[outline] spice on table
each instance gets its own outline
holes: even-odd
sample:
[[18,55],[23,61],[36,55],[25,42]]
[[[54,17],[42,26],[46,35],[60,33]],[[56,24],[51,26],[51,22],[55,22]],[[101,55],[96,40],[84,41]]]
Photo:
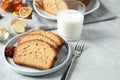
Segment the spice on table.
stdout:
[[19,11],[14,11],[13,14],[17,17],[21,17],[19,15]]
[[32,15],[32,8],[30,7],[21,7],[20,10],[16,11],[13,12],[13,14],[17,17],[25,18],[29,18],[30,19]]
[[2,16],[0,13],[0,18],[1,20]]
[[32,13],[32,8],[30,7],[21,7],[19,11],[19,13],[20,17],[24,18],[28,18]]
[[6,57],[8,57],[13,58],[13,57],[15,46],[8,46],[7,48],[6,46],[5,53]]

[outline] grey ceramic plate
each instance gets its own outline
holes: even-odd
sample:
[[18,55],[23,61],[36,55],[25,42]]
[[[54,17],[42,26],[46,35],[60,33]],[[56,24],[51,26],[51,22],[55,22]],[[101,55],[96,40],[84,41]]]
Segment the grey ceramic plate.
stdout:
[[15,45],[13,46],[17,45],[18,38],[24,34],[20,34],[22,35],[18,35],[14,37],[6,43],[5,47],[4,48],[4,57],[3,55],[4,59],[4,60],[8,66],[9,67],[11,67],[9,68],[16,72],[24,75],[33,76],[37,76],[49,74],[54,72],[60,69],[68,62],[71,57],[71,49],[68,43],[66,42],[65,44],[60,51],[58,55],[58,58],[56,62],[55,63],[54,67],[50,69],[46,70],[40,70],[28,67],[17,65],[13,62],[13,59],[5,56],[5,48],[8,46]]
[[[43,10],[38,8],[38,7],[35,6],[35,0],[33,0],[33,6],[35,10],[38,14],[39,15],[43,17],[48,19],[55,20],[57,19],[56,16],[49,13]],[[90,4],[87,6],[85,14],[86,15],[91,13],[98,9],[100,5],[100,2],[97,0],[91,0]]]

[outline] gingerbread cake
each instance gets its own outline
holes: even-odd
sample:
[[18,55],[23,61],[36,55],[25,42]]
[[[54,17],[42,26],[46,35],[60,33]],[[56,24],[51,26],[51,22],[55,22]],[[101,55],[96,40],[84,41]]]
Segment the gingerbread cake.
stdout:
[[31,40],[37,39],[42,40],[49,43],[50,44],[56,49],[58,49],[59,48],[55,42],[51,39],[40,34],[29,34],[25,35],[19,38],[18,45],[24,42]]
[[58,35],[52,32],[43,30],[33,30],[25,34],[18,39],[18,44],[15,49],[13,57],[13,60],[16,64],[24,66],[32,67],[37,69],[46,70],[52,68],[54,66],[56,59],[57,61],[57,56],[60,50],[65,43],[65,41]]
[[25,35],[32,34],[39,34],[47,37],[54,41],[58,46],[60,49],[62,47],[65,42],[60,36],[50,31],[40,30],[34,30],[29,32]]
[[15,48],[15,50],[14,54],[13,59],[15,63],[20,65],[36,68],[42,70],[46,70],[52,68],[56,60],[57,56],[57,52],[54,48],[53,46],[46,42],[41,40],[36,40],[38,39],[34,40],[33,40],[25,42],[19,45]]

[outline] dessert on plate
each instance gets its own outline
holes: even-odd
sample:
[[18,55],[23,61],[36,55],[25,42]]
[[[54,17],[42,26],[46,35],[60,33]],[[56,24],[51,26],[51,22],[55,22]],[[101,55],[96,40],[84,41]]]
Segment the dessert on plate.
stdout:
[[[10,54],[10,56],[8,55],[9,58],[12,55],[13,55],[13,59],[14,63],[18,64],[18,65],[30,67],[42,70],[46,70],[51,69],[54,65],[56,61],[60,50],[65,43],[65,41],[58,35],[50,31],[40,30],[33,30],[29,32],[28,32],[23,35],[18,39],[18,43],[16,47],[15,45],[13,50],[10,46],[9,50],[7,46],[6,50],[6,54],[7,54],[11,53]],[[13,53],[13,54],[11,54],[12,51]]]
[[[45,11],[54,15],[58,14],[57,13],[56,4],[61,1],[65,1],[63,0],[35,0],[35,5],[39,8],[45,10]],[[87,6],[89,4],[91,0],[77,0],[80,1],[83,3]],[[67,9],[67,5],[64,3],[61,5],[63,9]]]

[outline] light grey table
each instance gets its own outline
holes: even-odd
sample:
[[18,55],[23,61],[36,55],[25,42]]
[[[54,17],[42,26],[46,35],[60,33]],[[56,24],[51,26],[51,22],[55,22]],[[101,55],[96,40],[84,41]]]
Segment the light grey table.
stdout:
[[[84,25],[82,36],[83,39],[87,40],[86,46],[86,50],[83,52],[82,56],[78,58],[76,65],[72,73],[70,80],[120,80],[120,33],[119,35],[120,31],[120,8],[119,6],[120,0],[101,0],[105,6],[117,16],[117,19],[101,22],[90,24]],[[60,80],[61,76],[62,76],[65,69],[65,67],[62,69],[52,74],[43,76],[35,77],[24,76],[16,73],[10,69],[9,68],[5,63],[2,56],[3,55],[3,51],[2,51],[5,44],[4,43],[0,43],[0,80],[39,80]],[[0,19],[0,24],[5,24],[3,25],[10,26],[7,21],[11,18],[14,18],[14,16],[9,16],[10,14],[9,15],[8,13],[8,17],[1,20]],[[30,28],[37,26],[38,26],[36,22],[32,23],[31,24],[32,20],[26,19],[28,23]],[[75,42],[70,42],[72,48],[75,44]],[[4,13],[3,16],[5,16]],[[2,12],[1,10],[0,12]],[[33,19],[34,21],[34,18]]]

